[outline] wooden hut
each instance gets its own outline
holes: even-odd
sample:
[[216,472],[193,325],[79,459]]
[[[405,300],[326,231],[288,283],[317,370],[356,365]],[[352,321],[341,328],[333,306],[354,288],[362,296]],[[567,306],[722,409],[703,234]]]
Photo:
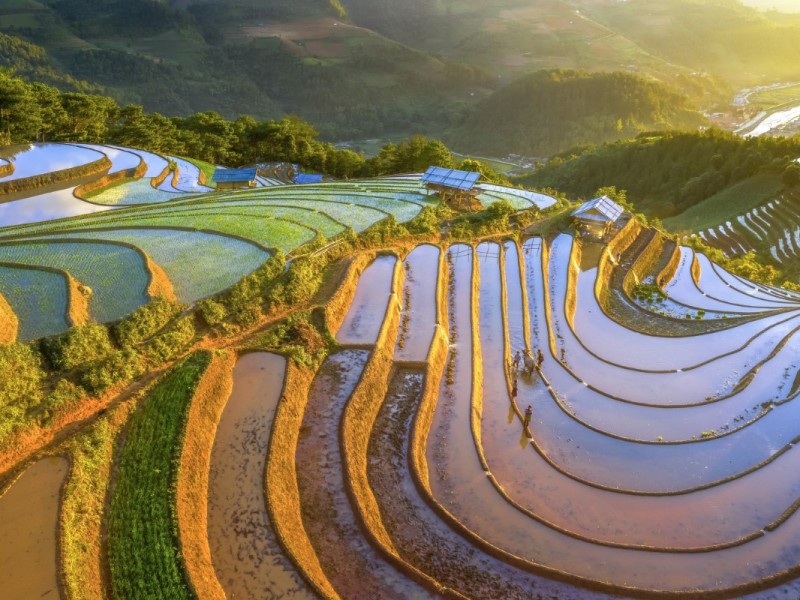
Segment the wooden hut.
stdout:
[[434,193],[438,193],[444,202],[450,203],[453,207],[471,209],[476,204],[480,205],[474,198],[483,191],[475,185],[481,174],[477,172],[463,171],[438,167],[429,167],[427,171],[421,176],[420,181],[425,184],[426,190]]
[[214,173],[211,181],[215,183],[217,191],[253,188],[256,186],[257,168],[233,169],[234,168],[227,169],[217,168]]
[[602,196],[586,202],[577,209],[571,214],[574,224],[581,234],[586,233],[602,239],[613,228],[615,224],[622,215],[624,211],[621,206],[606,196]]

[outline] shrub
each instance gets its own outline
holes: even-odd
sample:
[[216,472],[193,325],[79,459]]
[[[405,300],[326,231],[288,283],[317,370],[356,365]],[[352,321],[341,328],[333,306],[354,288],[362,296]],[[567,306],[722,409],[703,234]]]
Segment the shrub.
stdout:
[[235,323],[246,326],[256,322],[261,315],[262,300],[270,284],[280,275],[284,272],[286,263],[285,254],[278,252],[254,272],[244,277],[227,292],[222,295],[219,300]]
[[177,357],[188,348],[194,339],[195,332],[194,315],[187,315],[177,320],[164,332],[146,342],[143,347],[142,354],[149,364],[162,364]]
[[23,401],[27,403],[35,403],[39,398],[41,394],[39,389],[41,381],[45,374],[42,367],[41,355],[31,346],[20,343],[0,346],[0,397],[0,406],[6,406]]
[[221,323],[229,315],[225,305],[211,298],[206,298],[197,303],[197,308],[198,312],[202,319],[209,327],[213,327]]
[[52,419],[61,412],[65,412],[79,403],[87,396],[87,391],[82,387],[67,379],[61,379],[57,383],[52,392],[51,391],[41,403],[40,423],[44,426],[49,425]]
[[140,307],[130,315],[114,326],[112,330],[116,339],[121,346],[131,346],[141,342],[155,334],[167,324],[183,307],[177,303],[171,302],[161,296],[157,296],[147,304]]
[[269,328],[266,332],[257,337],[253,344],[253,349],[270,350],[279,352],[287,356],[297,364],[309,367],[318,365],[335,342],[321,325],[324,318],[324,312],[315,313],[303,312],[294,314]]
[[92,365],[81,375],[80,382],[90,393],[99,394],[105,391],[112,386],[119,383],[129,383],[145,372],[145,366],[143,358],[134,350],[130,348],[126,348],[114,352]]
[[42,340],[42,349],[45,356],[52,366],[58,370],[68,370],[103,358],[113,350],[108,329],[102,325],[94,323],[74,327],[60,336]]

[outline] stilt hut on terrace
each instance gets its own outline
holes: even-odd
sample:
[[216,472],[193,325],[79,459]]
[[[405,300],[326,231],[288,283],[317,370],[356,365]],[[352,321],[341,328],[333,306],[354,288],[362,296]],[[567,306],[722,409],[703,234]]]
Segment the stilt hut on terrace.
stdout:
[[472,208],[475,197],[483,191],[474,185],[482,174],[478,172],[462,171],[431,166],[421,177],[420,181],[425,184],[426,190],[439,194],[444,202],[449,202],[455,207],[460,207],[468,209]]
[[250,188],[255,187],[257,168],[237,169],[230,168],[226,169],[217,168],[213,174],[212,181],[217,184],[216,188],[218,191]]
[[605,195],[586,202],[572,213],[573,222],[579,232],[586,232],[600,238],[604,237],[613,227],[624,211],[622,207]]

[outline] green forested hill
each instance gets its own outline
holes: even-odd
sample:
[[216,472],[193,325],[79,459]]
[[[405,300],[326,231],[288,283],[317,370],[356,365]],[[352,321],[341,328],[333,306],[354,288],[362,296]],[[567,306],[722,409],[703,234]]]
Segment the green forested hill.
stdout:
[[571,195],[589,198],[599,187],[612,186],[627,190],[629,199],[642,211],[660,218],[674,216],[729,187],[756,175],[771,174],[781,175],[800,153],[800,138],[744,138],[712,129],[701,133],[678,133],[644,134],[638,138],[587,148],[581,152],[567,152],[550,160],[546,166],[523,178],[518,182],[528,186],[557,188]]
[[[418,133],[439,136],[495,90],[522,77],[517,89],[523,88],[533,72],[555,68],[583,69],[594,72],[625,72],[660,81],[685,94],[703,111],[724,109],[735,89],[767,82],[800,80],[800,18],[756,12],[734,0],[638,0],[629,3],[612,0],[409,0],[401,2],[390,0],[0,0],[0,66],[12,66],[25,78],[57,85],[64,90],[94,91],[171,116],[214,110],[231,120],[244,113],[264,120],[294,113],[312,122],[328,139],[349,139]],[[593,106],[562,134],[568,140],[538,144],[543,149],[563,148],[579,138],[577,130],[599,133],[599,140],[613,139],[608,132],[619,127]],[[684,121],[678,113],[669,114],[646,98],[644,111],[623,109],[621,134]],[[486,155],[533,147],[524,139],[481,136],[473,141],[455,132],[459,140]],[[518,104],[504,91],[492,100],[517,109]],[[530,115],[521,114],[518,119],[534,122]]]
[[643,130],[664,129],[695,129],[704,122],[702,116],[693,109],[686,98],[662,84],[625,73],[591,73],[579,71],[552,70],[539,72],[518,80],[481,101],[446,138],[451,146],[460,151],[502,154],[504,150],[532,156],[547,156],[573,146],[633,137]]
[[[125,103],[135,103],[168,115],[184,115],[212,109],[231,119],[247,113],[261,119],[297,114],[313,122],[330,139],[433,130],[454,106],[488,79],[479,70],[435,57],[341,20],[344,11],[337,0],[234,0],[223,2],[200,0],[167,2],[155,0],[0,0],[0,29],[8,43],[0,44],[0,64],[38,61],[63,77],[48,79],[64,88],[76,87],[72,80],[81,80]],[[40,79],[30,68],[18,72],[32,80]]]

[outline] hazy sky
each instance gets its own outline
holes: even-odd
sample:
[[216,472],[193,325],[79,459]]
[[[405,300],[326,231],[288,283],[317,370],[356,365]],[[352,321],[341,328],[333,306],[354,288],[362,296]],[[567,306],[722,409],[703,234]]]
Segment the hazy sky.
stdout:
[[800,13],[800,0],[741,0],[743,4],[755,7],[761,9],[769,9],[774,8],[786,12],[793,12]]

